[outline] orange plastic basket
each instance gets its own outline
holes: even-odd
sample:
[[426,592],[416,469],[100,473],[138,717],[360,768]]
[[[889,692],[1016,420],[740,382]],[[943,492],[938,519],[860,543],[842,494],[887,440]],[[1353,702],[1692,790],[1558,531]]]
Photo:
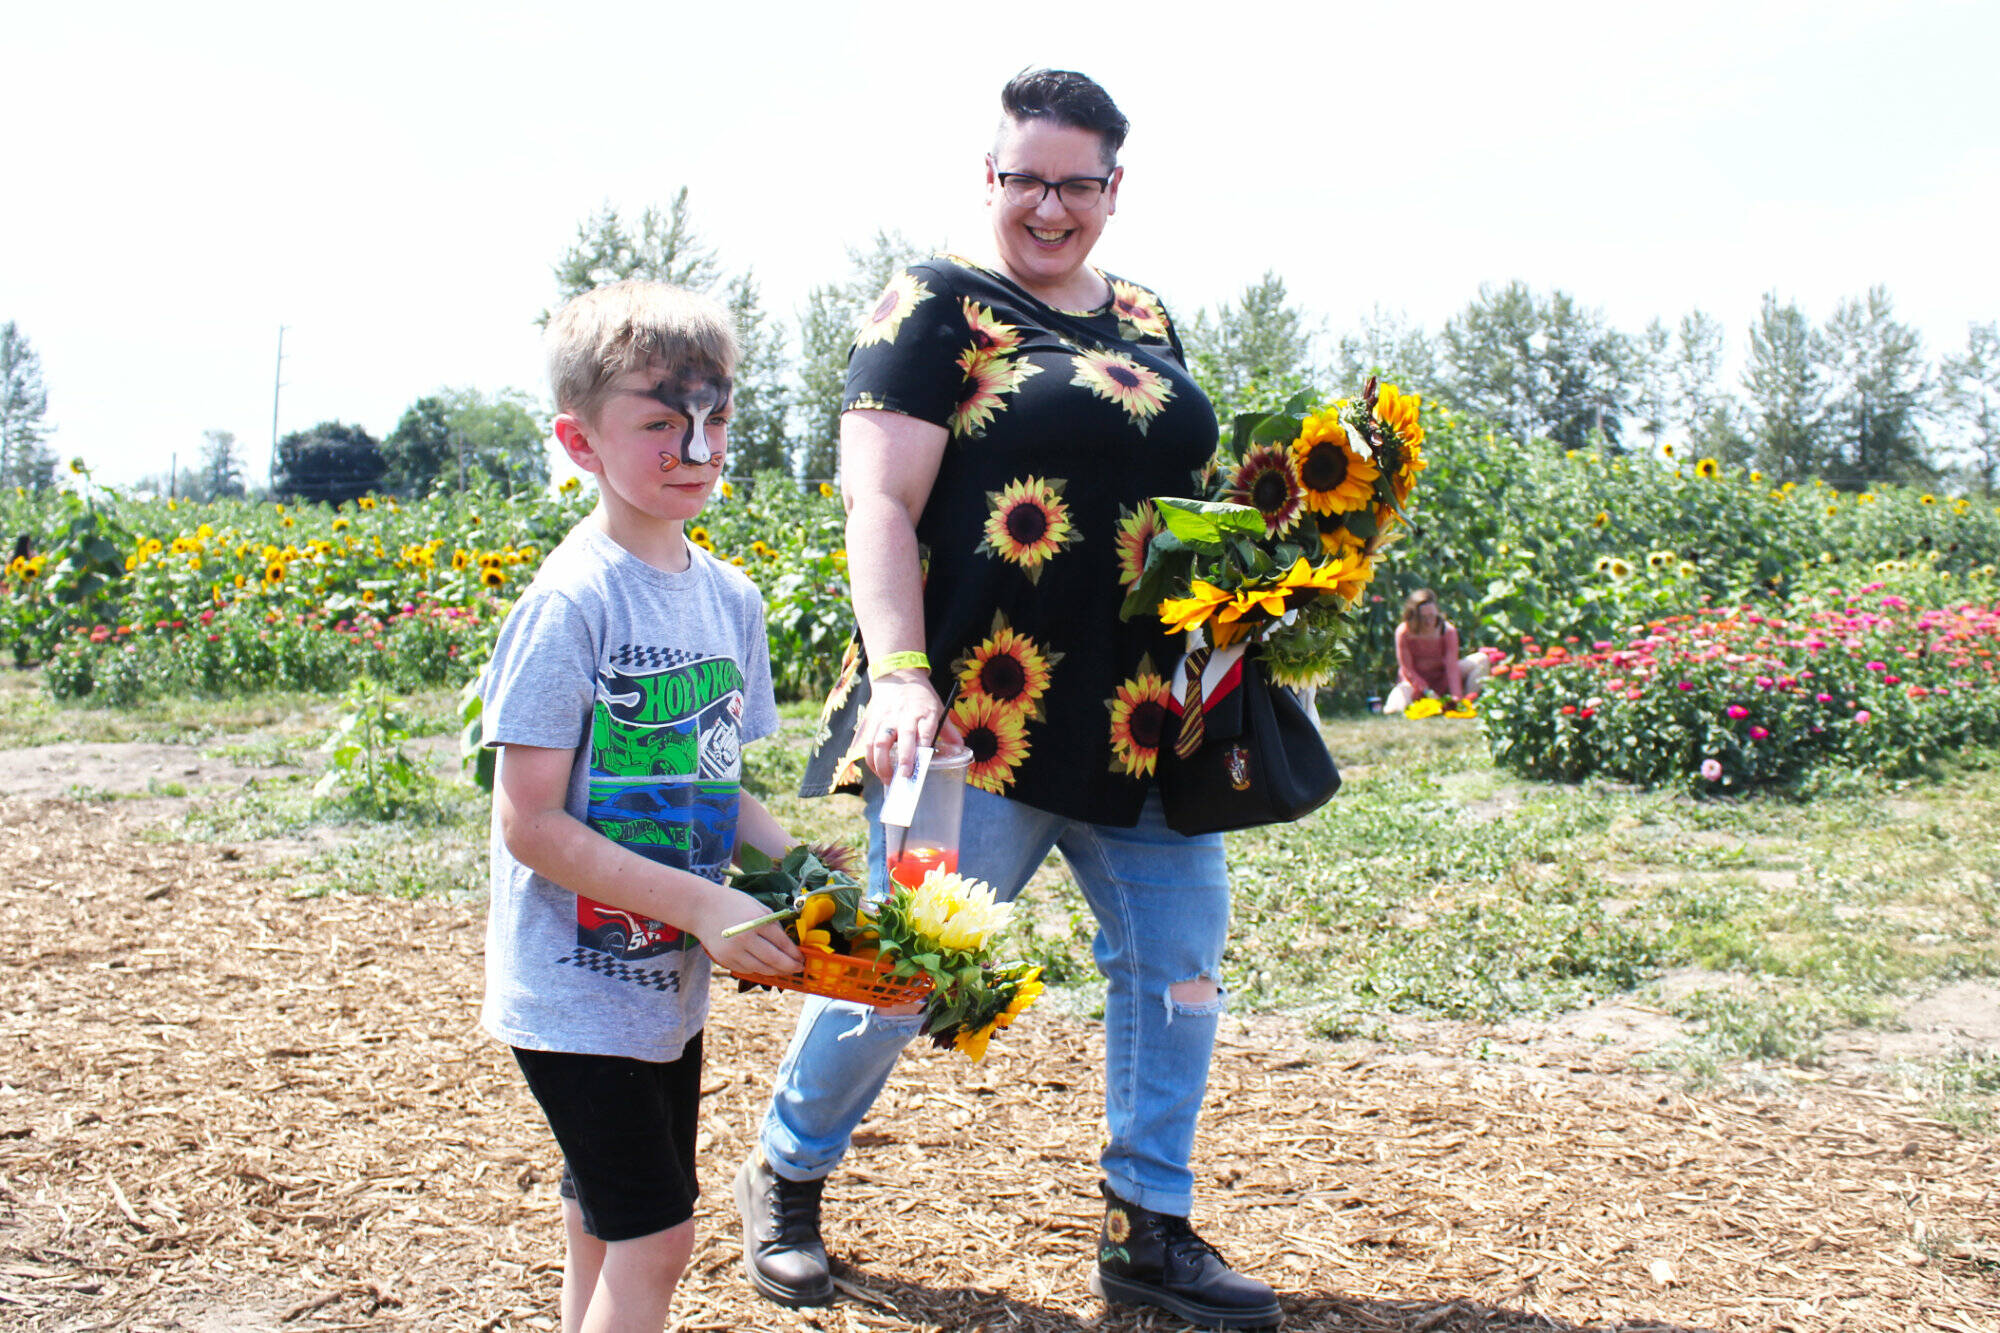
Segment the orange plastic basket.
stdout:
[[805,948],[805,965],[802,974],[784,975],[730,972],[740,981],[881,1007],[897,1005],[927,997],[933,987],[928,976],[901,978],[891,976],[893,963]]

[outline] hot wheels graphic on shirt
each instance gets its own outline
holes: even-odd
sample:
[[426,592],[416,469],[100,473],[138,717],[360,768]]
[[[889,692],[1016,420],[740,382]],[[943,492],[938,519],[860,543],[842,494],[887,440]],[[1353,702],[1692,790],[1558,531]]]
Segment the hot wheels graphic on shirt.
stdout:
[[[593,716],[587,824],[649,860],[722,881],[734,844],[740,789],[744,679],[737,663],[729,659],[628,644],[613,653],[598,677]],[[674,927],[578,897],[578,945],[627,958],[641,958],[697,944]]]

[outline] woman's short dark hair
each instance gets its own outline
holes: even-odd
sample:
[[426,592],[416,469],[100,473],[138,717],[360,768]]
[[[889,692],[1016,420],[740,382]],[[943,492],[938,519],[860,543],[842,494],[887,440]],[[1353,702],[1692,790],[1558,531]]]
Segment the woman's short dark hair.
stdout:
[[1129,130],[1129,122],[1102,87],[1088,77],[1075,71],[1047,69],[1027,69],[1016,75],[1001,91],[1002,111],[1012,120],[1047,119],[1058,125],[1096,133],[1103,142],[1107,167],[1113,165]]

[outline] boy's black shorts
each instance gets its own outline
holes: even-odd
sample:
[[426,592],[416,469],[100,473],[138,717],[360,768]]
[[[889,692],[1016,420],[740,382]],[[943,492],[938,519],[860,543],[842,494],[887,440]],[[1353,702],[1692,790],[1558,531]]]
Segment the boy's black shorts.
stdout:
[[587,1233],[605,1242],[633,1239],[671,1228],[691,1219],[698,1194],[695,1147],[702,1064],[702,1037],[697,1032],[676,1061],[661,1063],[618,1057],[513,1048],[517,1060],[566,1159],[560,1195],[576,1201]]

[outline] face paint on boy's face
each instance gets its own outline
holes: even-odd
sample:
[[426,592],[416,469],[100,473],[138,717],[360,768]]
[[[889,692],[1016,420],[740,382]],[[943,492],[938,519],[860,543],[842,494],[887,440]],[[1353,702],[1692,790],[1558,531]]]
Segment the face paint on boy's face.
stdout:
[[677,451],[662,451],[661,456],[661,471],[670,471],[682,464],[697,466],[708,463],[717,451],[710,450],[705,432],[707,418],[728,407],[733,387],[731,378],[715,379],[693,379],[677,383],[669,380],[660,381],[650,390],[636,390],[643,396],[652,398],[683,417],[688,424]]

